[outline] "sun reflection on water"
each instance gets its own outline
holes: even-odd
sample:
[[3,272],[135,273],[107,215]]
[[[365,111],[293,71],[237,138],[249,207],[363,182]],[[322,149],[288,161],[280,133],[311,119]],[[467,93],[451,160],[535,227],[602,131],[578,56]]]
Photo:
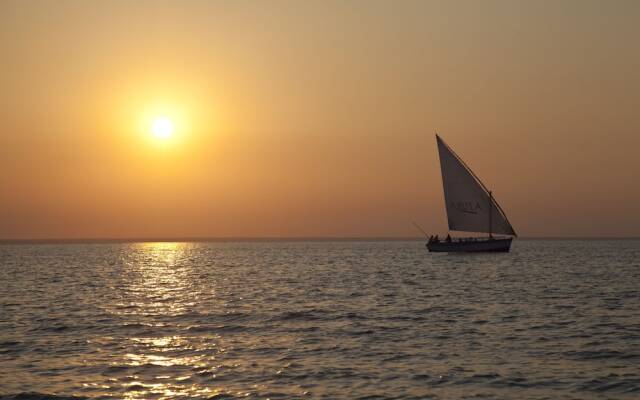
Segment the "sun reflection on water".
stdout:
[[[274,287],[253,282],[254,292],[244,290],[246,285],[254,280],[246,269],[238,268],[226,258],[218,258],[218,248],[186,243],[141,243],[124,246],[110,286],[112,302],[100,305],[116,326],[91,340],[100,368],[106,368],[103,376],[110,388],[103,391],[94,386],[90,392],[129,399],[208,398],[219,396],[244,397],[267,390],[267,381],[282,381],[284,372],[295,363],[290,360],[272,360],[273,351],[288,352],[294,338],[286,334],[255,334],[262,326],[254,325],[257,304],[247,301],[246,294],[268,291]],[[287,386],[287,391],[305,393],[306,389]],[[255,374],[252,383],[247,385],[246,374]]]
[[[194,264],[189,259],[189,253],[192,245],[184,243],[164,243],[143,243],[131,245],[123,266],[126,278],[119,287],[118,302],[107,308],[109,312],[123,320],[123,326],[130,327],[132,331],[128,337],[119,338],[120,355],[110,362],[112,368],[125,370],[132,373],[115,378],[123,393],[123,398],[131,399],[211,396],[225,392],[221,388],[215,389],[193,381],[194,371],[208,371],[215,360],[215,355],[223,351],[217,344],[218,337],[211,335],[190,336],[176,333],[184,333],[185,327],[181,326],[181,316],[190,313],[198,301],[197,281],[194,277]],[[118,339],[104,337],[101,343],[111,344]]]
[[177,315],[183,312],[196,301],[196,292],[191,277],[191,265],[185,261],[185,256],[188,252],[189,245],[184,243],[142,243],[135,246],[134,257],[128,261],[127,266],[131,272],[130,276],[131,281],[124,283],[129,294],[127,298],[130,302],[121,305],[117,313],[129,313],[141,315]]

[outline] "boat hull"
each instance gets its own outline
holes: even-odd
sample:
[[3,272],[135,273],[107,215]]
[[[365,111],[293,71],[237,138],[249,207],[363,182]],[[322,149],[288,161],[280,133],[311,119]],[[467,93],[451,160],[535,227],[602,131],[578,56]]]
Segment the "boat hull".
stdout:
[[512,238],[495,238],[491,239],[466,241],[456,241],[448,242],[444,241],[427,243],[427,247],[430,252],[445,252],[449,253],[456,252],[509,252],[512,240]]

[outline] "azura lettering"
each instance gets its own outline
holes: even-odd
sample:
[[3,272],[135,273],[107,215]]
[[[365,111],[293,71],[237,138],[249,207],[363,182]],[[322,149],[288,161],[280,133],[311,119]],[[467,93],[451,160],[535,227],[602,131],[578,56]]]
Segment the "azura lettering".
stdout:
[[482,208],[479,202],[464,201],[460,201],[458,202],[452,202],[450,203],[451,207],[456,209],[461,212],[473,214],[477,214],[478,212],[482,210]]

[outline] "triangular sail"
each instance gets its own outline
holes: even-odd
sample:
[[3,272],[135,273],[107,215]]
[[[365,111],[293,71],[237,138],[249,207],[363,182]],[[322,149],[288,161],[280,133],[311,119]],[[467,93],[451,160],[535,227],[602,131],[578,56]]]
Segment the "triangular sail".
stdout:
[[500,207],[482,183],[455,153],[448,146],[440,137],[436,134],[441,167],[445,200],[449,229],[457,231],[492,233],[517,236],[513,228]]

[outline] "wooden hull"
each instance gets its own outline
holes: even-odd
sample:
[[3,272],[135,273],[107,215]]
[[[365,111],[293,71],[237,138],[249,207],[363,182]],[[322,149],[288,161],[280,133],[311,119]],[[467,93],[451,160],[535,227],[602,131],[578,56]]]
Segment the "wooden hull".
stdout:
[[427,243],[427,247],[430,252],[449,252],[447,253],[456,252],[509,252],[512,240],[512,238],[500,238],[498,239],[485,239],[469,241],[457,241],[448,242],[444,241]]

